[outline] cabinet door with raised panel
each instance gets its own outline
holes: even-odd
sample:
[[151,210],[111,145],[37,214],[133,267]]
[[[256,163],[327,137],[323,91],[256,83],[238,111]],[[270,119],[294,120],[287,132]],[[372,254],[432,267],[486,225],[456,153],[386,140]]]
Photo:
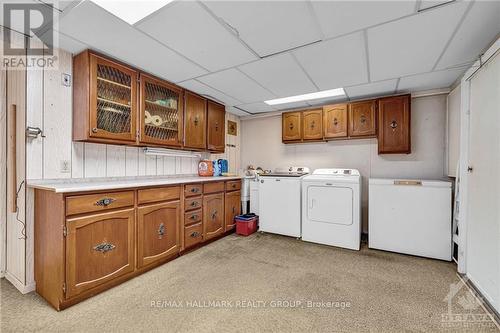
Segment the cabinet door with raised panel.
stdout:
[[141,91],[140,96],[140,141],[144,143],[150,143],[171,146],[179,146],[182,144],[183,114],[182,92],[181,89],[168,83],[141,73],[140,86]]
[[206,136],[206,126],[207,100],[190,92],[185,92],[185,114],[184,143],[184,147],[199,149],[206,149],[207,145]]
[[240,191],[234,191],[226,193],[225,198],[225,230],[227,231],[235,227],[234,217],[241,214],[241,195]]
[[323,119],[324,137],[325,139],[344,138],[348,136],[347,129],[348,125],[347,120],[348,115],[347,112],[347,104],[339,104],[335,105],[328,105],[323,107]]
[[90,61],[90,137],[113,140],[136,141],[137,104],[136,97],[136,92],[137,72],[127,67],[91,54]]
[[66,222],[67,233],[66,240],[66,269],[67,289],[66,296],[71,297],[80,293],[107,282],[117,277],[133,271],[134,267],[134,247],[135,213],[134,208],[124,210],[102,213],[69,219]]
[[225,109],[223,105],[217,104],[210,101],[208,102],[207,125],[207,148],[212,151],[219,152],[224,152],[225,146]]
[[203,195],[203,235],[205,240],[207,240],[217,236],[224,232],[224,193],[216,193],[218,194]]
[[138,207],[138,236],[137,249],[138,267],[142,267],[166,258],[179,252],[180,244],[179,234],[180,222],[180,201],[170,202]]
[[410,121],[410,95],[405,95],[393,97],[383,98],[379,100],[378,114],[379,118],[378,145],[378,150],[379,154],[401,153],[405,153],[409,154],[411,152]]
[[323,138],[322,119],[322,109],[314,110],[304,111],[302,115],[303,121],[303,140],[320,140]]
[[302,138],[302,112],[288,112],[282,114],[282,141],[300,141]]
[[372,137],[376,135],[376,100],[371,100],[367,101],[355,102],[349,104],[349,137]]

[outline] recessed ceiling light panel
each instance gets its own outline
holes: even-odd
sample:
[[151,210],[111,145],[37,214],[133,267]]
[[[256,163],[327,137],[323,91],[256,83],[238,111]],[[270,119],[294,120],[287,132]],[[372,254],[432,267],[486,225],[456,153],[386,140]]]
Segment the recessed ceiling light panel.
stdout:
[[148,0],[144,1],[136,0],[91,0],[91,1],[117,17],[132,25],[149,15],[161,8],[174,0]]
[[331,97],[341,96],[345,95],[344,88],[338,88],[311,93],[281,98],[270,100],[264,102],[269,105],[274,105],[290,103],[309,100]]

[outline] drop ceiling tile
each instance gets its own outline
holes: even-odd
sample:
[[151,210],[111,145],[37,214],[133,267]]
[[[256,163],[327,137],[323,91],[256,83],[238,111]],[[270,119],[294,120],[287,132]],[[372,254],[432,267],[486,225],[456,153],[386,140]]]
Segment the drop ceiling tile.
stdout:
[[243,102],[243,104],[266,100],[275,98],[274,95],[251,79],[239,70],[235,69],[229,69],[223,71],[206,75],[196,79],[218,90]]
[[196,80],[193,79],[177,83],[181,86],[192,91],[208,98],[214,99],[228,106],[232,106],[242,104],[242,102],[236,99],[226,95]]
[[278,97],[285,97],[295,95],[308,93],[317,91],[317,89],[290,54],[286,53],[270,57],[248,64],[240,66],[239,69],[271,91]]
[[210,10],[238,32],[241,39],[245,41],[249,46],[261,56],[265,56],[307,44],[322,39],[321,33],[312,13],[310,6],[307,1],[208,1],[204,3]]
[[466,71],[467,67],[462,68],[438,71],[428,73],[405,77],[401,78],[397,88],[398,92],[414,92],[434,89],[443,88],[448,88]]
[[241,117],[242,116],[250,116],[251,114],[242,110],[239,109],[235,107],[226,107],[226,111],[230,113]]
[[454,1],[452,0],[446,0],[442,1],[434,0],[422,0],[420,6],[419,5],[419,10],[429,9],[429,8],[440,5],[450,2]]
[[394,93],[396,88],[397,79],[391,79],[393,80],[388,80],[376,82],[371,83],[362,85],[354,86],[345,88],[345,90],[350,99],[358,98],[371,97]]
[[326,38],[337,36],[402,17],[414,13],[416,1],[410,1],[312,1],[313,7],[317,16],[322,30]]
[[378,81],[402,76],[431,71],[443,49],[455,29],[469,2],[460,2],[433,10],[368,29],[368,43],[371,81]]
[[50,34],[54,33],[53,39],[53,43],[55,47],[69,52],[73,54],[77,54],[84,50],[88,48],[88,46],[72,38],[57,31],[49,30],[42,35],[40,39],[47,45],[50,38]]
[[246,111],[253,113],[268,112],[275,111],[276,109],[269,105],[263,102],[257,102],[255,103],[254,103],[239,105],[237,107]]
[[208,73],[205,70],[147,36],[90,1],[85,1],[63,15],[59,22],[59,31],[93,48],[167,80],[175,82],[184,80]]
[[180,1],[161,9],[137,24],[136,27],[197,63],[210,71],[216,71],[258,59],[238,39],[225,28],[196,1]]
[[475,1],[462,24],[445,52],[439,62],[437,68],[440,69],[450,67],[456,65],[474,61],[489,44],[494,40],[496,35],[500,32],[500,1]]
[[327,41],[314,44],[294,51],[296,58],[319,88],[323,90],[331,89],[368,82],[368,78],[363,33],[361,32],[352,34]]

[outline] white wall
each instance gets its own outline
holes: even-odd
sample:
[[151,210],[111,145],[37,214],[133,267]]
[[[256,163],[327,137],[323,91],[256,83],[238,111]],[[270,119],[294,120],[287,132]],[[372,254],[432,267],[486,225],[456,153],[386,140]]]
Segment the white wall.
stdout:
[[456,169],[459,158],[460,148],[460,118],[461,96],[461,85],[459,85],[453,89],[447,97],[447,154],[446,165],[447,175],[451,177],[456,177]]
[[363,181],[363,191],[362,195],[364,230],[367,231],[368,178],[373,177],[439,179],[444,176],[446,109],[446,94],[437,96],[423,97],[412,99],[411,127],[412,135],[412,153],[408,155],[377,155],[377,139],[368,139],[333,141],[325,143],[291,144],[283,144],[281,140],[281,116],[275,116],[242,120],[242,145],[241,152],[242,168],[246,168],[249,164],[267,169],[272,169],[291,165],[306,166],[312,169],[337,167],[342,168],[354,168],[360,171]]

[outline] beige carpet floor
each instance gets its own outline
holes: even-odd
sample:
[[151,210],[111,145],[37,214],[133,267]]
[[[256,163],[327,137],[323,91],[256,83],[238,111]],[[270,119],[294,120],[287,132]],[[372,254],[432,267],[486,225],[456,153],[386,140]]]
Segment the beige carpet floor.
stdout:
[[[2,278],[1,286],[1,332],[37,331],[52,332],[128,332],[144,331],[155,332],[303,332],[434,332],[443,331],[498,332],[497,328],[485,313],[465,286],[461,288],[452,300],[451,311],[445,299],[452,285],[459,283],[454,264],[445,262],[372,250],[365,248],[358,252],[307,243],[295,239],[265,234],[255,234],[246,238],[232,235],[186,255],[61,312],[56,312],[35,293],[22,295]],[[469,318],[464,322],[443,321],[443,316],[449,312],[456,314],[475,314],[478,318]]]

